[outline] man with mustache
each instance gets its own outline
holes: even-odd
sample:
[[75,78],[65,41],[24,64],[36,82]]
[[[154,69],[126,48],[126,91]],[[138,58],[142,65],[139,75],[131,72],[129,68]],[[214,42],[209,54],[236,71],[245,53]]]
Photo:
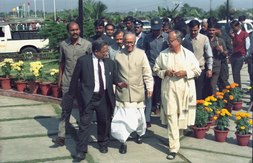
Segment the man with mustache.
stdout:
[[[58,86],[61,87],[62,94],[63,94],[61,106],[62,107],[62,111],[58,129],[58,136],[52,139],[52,141],[56,144],[61,146],[65,145],[65,139],[66,129],[68,125],[69,127],[69,121],[73,106],[73,102],[74,100],[66,95],[69,89],[71,79],[77,59],[81,56],[92,53],[91,52],[91,43],[87,40],[80,37],[80,30],[79,25],[75,22],[71,22],[67,25],[67,29],[70,37],[60,43],[59,70]],[[78,95],[77,98],[79,97]]]

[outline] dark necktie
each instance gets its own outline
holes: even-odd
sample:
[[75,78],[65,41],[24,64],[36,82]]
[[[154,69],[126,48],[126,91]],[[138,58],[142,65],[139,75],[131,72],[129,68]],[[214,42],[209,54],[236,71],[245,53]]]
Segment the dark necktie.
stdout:
[[98,68],[99,82],[99,94],[102,96],[104,93],[104,85],[102,76],[102,72],[101,65],[99,63],[101,59],[98,59]]

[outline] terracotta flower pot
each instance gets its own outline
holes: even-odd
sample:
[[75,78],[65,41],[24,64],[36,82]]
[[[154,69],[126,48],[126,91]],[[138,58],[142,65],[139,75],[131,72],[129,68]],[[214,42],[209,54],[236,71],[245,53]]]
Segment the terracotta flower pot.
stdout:
[[51,82],[43,82],[41,83],[40,84],[41,94],[45,96],[47,95],[49,91],[51,86],[50,87]]
[[17,91],[22,92],[24,92],[25,88],[26,90],[27,82],[25,81],[20,81],[22,80],[14,82],[16,83],[16,87]]
[[58,86],[59,85],[53,84],[51,84],[52,96],[58,98],[60,95],[60,90]]
[[9,78],[0,78],[1,86],[2,89],[7,90],[11,89],[11,79]]
[[39,86],[40,81],[29,81],[27,87],[28,85],[29,91],[29,92],[33,94],[37,94]]
[[225,142],[229,131],[229,129],[222,131],[223,130],[218,130],[214,128],[215,140],[218,142]]
[[193,129],[195,138],[199,139],[203,139],[205,137],[206,133],[206,132],[208,129],[208,127],[207,126],[203,127],[197,127],[193,126],[192,129]]
[[242,134],[235,133],[236,135],[238,145],[242,146],[246,146],[250,143],[249,142],[251,136],[251,133],[244,135],[240,135]]
[[238,111],[242,109],[242,101],[238,101],[240,102],[235,102],[231,103],[233,104],[233,110]]

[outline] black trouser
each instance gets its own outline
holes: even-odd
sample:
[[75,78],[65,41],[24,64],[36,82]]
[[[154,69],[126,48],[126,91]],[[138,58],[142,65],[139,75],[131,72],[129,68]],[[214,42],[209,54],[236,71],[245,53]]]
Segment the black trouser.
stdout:
[[219,91],[221,91],[226,88],[226,85],[227,87],[230,83],[228,82],[229,74],[229,69],[228,64],[226,59],[225,59],[221,61],[221,65],[220,74],[218,80],[218,84],[217,82],[219,89]]
[[243,66],[244,59],[243,56],[237,54],[233,54],[231,57],[231,63],[232,69],[233,81],[238,84],[239,84],[239,87],[241,87],[241,77],[240,73]]
[[205,75],[205,70],[202,70],[201,75],[196,78],[195,79],[196,92],[197,96],[197,100],[204,99],[203,90],[204,92],[203,87],[204,89]]
[[152,98],[152,109],[155,109],[160,106],[161,100],[161,82],[162,82],[161,78],[157,76],[153,76],[154,80],[154,86]]
[[250,78],[250,87],[251,85],[250,95],[250,97],[251,95],[250,100],[253,101],[253,55],[252,57],[252,61],[251,59],[248,63],[248,71]]
[[[69,93],[63,92],[63,95],[61,105],[62,110],[61,115],[61,116],[58,128],[58,136],[61,137],[65,137],[66,133],[66,130],[69,124],[69,120],[72,112],[73,107],[74,99],[67,94]],[[79,91],[77,95],[76,94],[76,99],[78,103],[78,107],[82,106],[81,105],[81,100],[80,98],[81,96]]]
[[97,135],[98,143],[100,147],[105,147],[108,145],[110,132],[111,120],[111,107],[109,98],[107,93],[106,91],[102,98],[98,93],[94,93],[90,102],[85,107],[80,110],[80,117],[79,132],[78,134],[79,140],[77,144],[77,151],[86,153],[89,141],[91,127],[91,123],[94,111],[96,111],[97,121]]

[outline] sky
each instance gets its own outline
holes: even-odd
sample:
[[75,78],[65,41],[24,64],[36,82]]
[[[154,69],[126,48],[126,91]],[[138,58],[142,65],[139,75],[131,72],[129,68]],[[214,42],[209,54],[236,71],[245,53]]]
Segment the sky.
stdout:
[[[210,7],[213,9],[218,8],[216,7],[222,4],[223,4],[228,0],[99,0],[102,2],[107,5],[108,9],[107,11],[109,12],[113,12],[117,11],[121,12],[136,11],[146,11],[157,10],[157,6],[167,7],[171,9],[172,9],[176,6],[174,5],[179,3],[181,7],[184,3],[188,3],[190,6],[197,7],[204,9],[205,11],[209,11]],[[5,0],[0,0],[0,12],[8,12],[12,10],[12,8],[26,4],[26,9],[29,1],[30,5],[30,9],[35,11],[35,1],[37,10],[43,10],[43,1],[44,1],[45,6],[45,10],[49,12],[53,12],[54,10],[54,1],[55,1],[56,5],[56,11],[67,9],[73,9],[77,8],[78,4],[78,0]],[[234,9],[235,8],[238,10],[244,9],[253,8],[253,0],[229,0],[229,1]]]

